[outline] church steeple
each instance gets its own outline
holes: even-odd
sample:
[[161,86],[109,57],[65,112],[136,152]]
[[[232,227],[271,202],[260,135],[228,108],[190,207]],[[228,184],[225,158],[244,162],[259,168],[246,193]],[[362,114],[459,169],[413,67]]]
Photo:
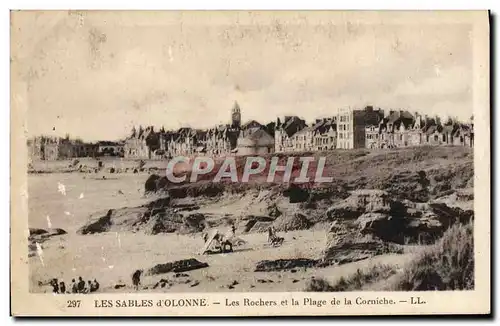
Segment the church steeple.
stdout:
[[231,111],[231,123],[232,127],[234,127],[239,128],[241,125],[241,111],[238,103],[235,100],[233,107]]

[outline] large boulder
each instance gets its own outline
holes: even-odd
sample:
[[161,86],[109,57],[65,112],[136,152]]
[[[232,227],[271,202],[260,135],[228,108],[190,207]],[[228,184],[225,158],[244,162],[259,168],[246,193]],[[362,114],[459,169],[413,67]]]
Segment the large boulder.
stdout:
[[327,210],[326,215],[329,220],[344,219],[355,219],[366,213],[378,213],[391,215],[404,216],[407,208],[404,203],[390,199],[387,192],[380,190],[373,190],[370,189],[366,190],[359,190],[353,191],[350,197],[332,206]]
[[267,212],[270,217],[274,217],[274,218],[278,217],[282,215],[282,212],[281,212],[275,202],[267,207]]
[[[145,233],[150,235],[154,235],[162,233],[170,233],[181,232],[185,230],[184,221],[184,217],[180,214],[169,211],[162,211],[150,216],[144,215],[142,224],[138,226],[139,229],[143,229]],[[190,233],[185,231],[184,233]]]
[[182,226],[182,224],[178,222],[170,220],[155,218],[145,224],[144,229],[145,233],[149,235],[154,235],[162,233],[174,233],[178,231]]
[[109,209],[106,215],[100,217],[93,221],[89,222],[89,223],[78,230],[77,233],[82,235],[98,233],[106,232],[110,229],[112,224],[111,220],[113,213],[113,209]]
[[157,182],[160,178],[160,176],[155,174],[153,174],[149,176],[144,185],[145,189],[145,193],[156,192],[157,190]]
[[358,225],[360,231],[365,233],[382,228],[386,228],[391,227],[390,222],[391,218],[388,214],[382,213],[374,213],[370,212],[362,215],[355,221],[355,224]]
[[419,217],[413,218],[408,218],[404,233],[405,237],[405,242],[425,244],[431,244],[436,240],[441,237],[445,230],[444,226],[439,219],[437,215],[430,211],[427,211],[422,213]]
[[111,209],[106,212],[99,212],[91,215],[88,222],[77,231],[77,233],[83,235],[107,232],[119,232],[136,230],[136,226],[145,221],[144,216],[148,209],[142,206],[140,207],[128,207],[117,209]]
[[200,232],[204,230],[206,226],[205,221],[205,217],[203,214],[199,213],[194,213],[196,214],[191,214],[183,217],[183,220],[182,233],[193,233]]
[[343,219],[354,219],[358,217],[365,212],[365,208],[354,204],[349,201],[345,200],[332,206],[326,211],[327,218],[330,220]]
[[447,228],[453,224],[458,223],[466,224],[472,220],[474,216],[474,210],[464,210],[460,208],[456,207],[451,207],[444,203],[435,202],[433,203],[429,203],[429,206],[432,212],[438,216],[440,220],[445,226]]
[[324,266],[348,263],[370,258],[374,256],[389,253],[402,253],[401,247],[393,243],[381,240],[378,235],[383,227],[390,227],[391,219],[389,215],[381,213],[368,213],[363,215],[355,221],[347,221],[334,220],[328,229],[325,248],[323,252],[323,257],[317,266]]
[[401,237],[404,232],[406,221],[404,217],[395,215],[392,216],[384,213],[374,213],[370,212],[362,215],[353,223],[358,227],[359,232],[363,235],[370,235],[374,238],[386,241],[391,241],[400,243],[404,241]]
[[314,223],[308,220],[307,217],[302,214],[298,213],[288,214],[282,215],[276,219],[273,223],[274,228],[278,231],[289,232],[287,231],[302,230],[309,229]]
[[156,190],[159,191],[167,188],[169,181],[167,177],[165,176],[163,176],[156,180]]
[[382,187],[387,190],[390,195],[399,200],[408,199],[419,202],[425,202],[430,199],[429,180],[425,171],[420,171],[416,173],[409,171],[403,171],[398,173],[392,174],[383,182]]
[[391,209],[391,201],[387,192],[380,190],[375,190],[366,189],[362,190],[357,190],[352,192],[350,197],[347,200],[351,202],[353,206],[356,206],[364,208],[364,211],[368,212],[381,213],[388,213]]
[[318,264],[318,266],[339,265],[357,261],[388,253],[402,253],[403,249],[399,246],[392,243],[374,240],[368,240],[364,241],[345,241],[338,243],[329,243],[325,249],[323,259]]
[[306,189],[302,188],[295,184],[291,184],[288,188],[288,189],[284,190],[283,193],[284,197],[288,197],[290,203],[298,203],[307,201],[309,198],[309,191]]
[[67,234],[67,233],[64,229],[58,228],[43,229],[37,228],[29,228],[29,235],[28,240],[39,240],[51,238],[51,237],[61,235]]

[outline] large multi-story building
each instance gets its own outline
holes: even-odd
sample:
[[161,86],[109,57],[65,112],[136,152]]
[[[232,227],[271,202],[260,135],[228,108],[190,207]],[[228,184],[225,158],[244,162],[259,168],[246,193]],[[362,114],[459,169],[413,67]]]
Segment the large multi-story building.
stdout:
[[125,140],[123,147],[123,157],[131,159],[153,159],[162,157],[157,152],[160,148],[160,137],[158,133],[154,131],[154,127],[150,126],[144,129],[143,130],[142,126],[137,130],[134,126],[131,133]]
[[364,148],[366,144],[366,126],[377,125],[382,119],[384,114],[383,110],[375,109],[371,106],[367,106],[366,108],[361,110],[357,109],[345,108],[339,109],[337,117],[337,149],[347,149]]
[[337,142],[337,130],[336,117],[332,117],[334,118],[320,119],[316,120],[316,122],[313,126],[314,132],[315,130],[314,139],[313,150],[318,151],[323,151],[332,150],[336,148]]

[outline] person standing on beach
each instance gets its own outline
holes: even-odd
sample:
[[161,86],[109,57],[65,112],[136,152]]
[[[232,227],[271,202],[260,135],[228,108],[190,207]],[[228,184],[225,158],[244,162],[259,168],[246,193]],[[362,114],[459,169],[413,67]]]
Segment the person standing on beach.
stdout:
[[58,280],[54,278],[55,279],[52,279],[50,283],[53,289],[53,293],[59,293],[59,291]]
[[132,276],[132,279],[133,285],[136,291],[137,290],[139,289],[140,282],[140,278],[142,273],[142,270],[136,270]]
[[95,278],[94,280],[94,284],[93,282],[94,288],[94,292],[98,290],[100,285],[99,284]]
[[61,281],[59,284],[59,290],[61,294],[65,294],[66,292],[66,287],[64,281]]
[[72,279],[71,287],[72,293],[78,293],[78,289],[75,279]]

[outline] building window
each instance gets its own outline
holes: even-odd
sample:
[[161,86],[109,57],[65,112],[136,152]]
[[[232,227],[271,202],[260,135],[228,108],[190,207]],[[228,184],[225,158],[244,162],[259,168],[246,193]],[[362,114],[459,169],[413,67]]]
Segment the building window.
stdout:
[[438,139],[438,135],[435,135],[434,138],[434,139],[437,143]]

